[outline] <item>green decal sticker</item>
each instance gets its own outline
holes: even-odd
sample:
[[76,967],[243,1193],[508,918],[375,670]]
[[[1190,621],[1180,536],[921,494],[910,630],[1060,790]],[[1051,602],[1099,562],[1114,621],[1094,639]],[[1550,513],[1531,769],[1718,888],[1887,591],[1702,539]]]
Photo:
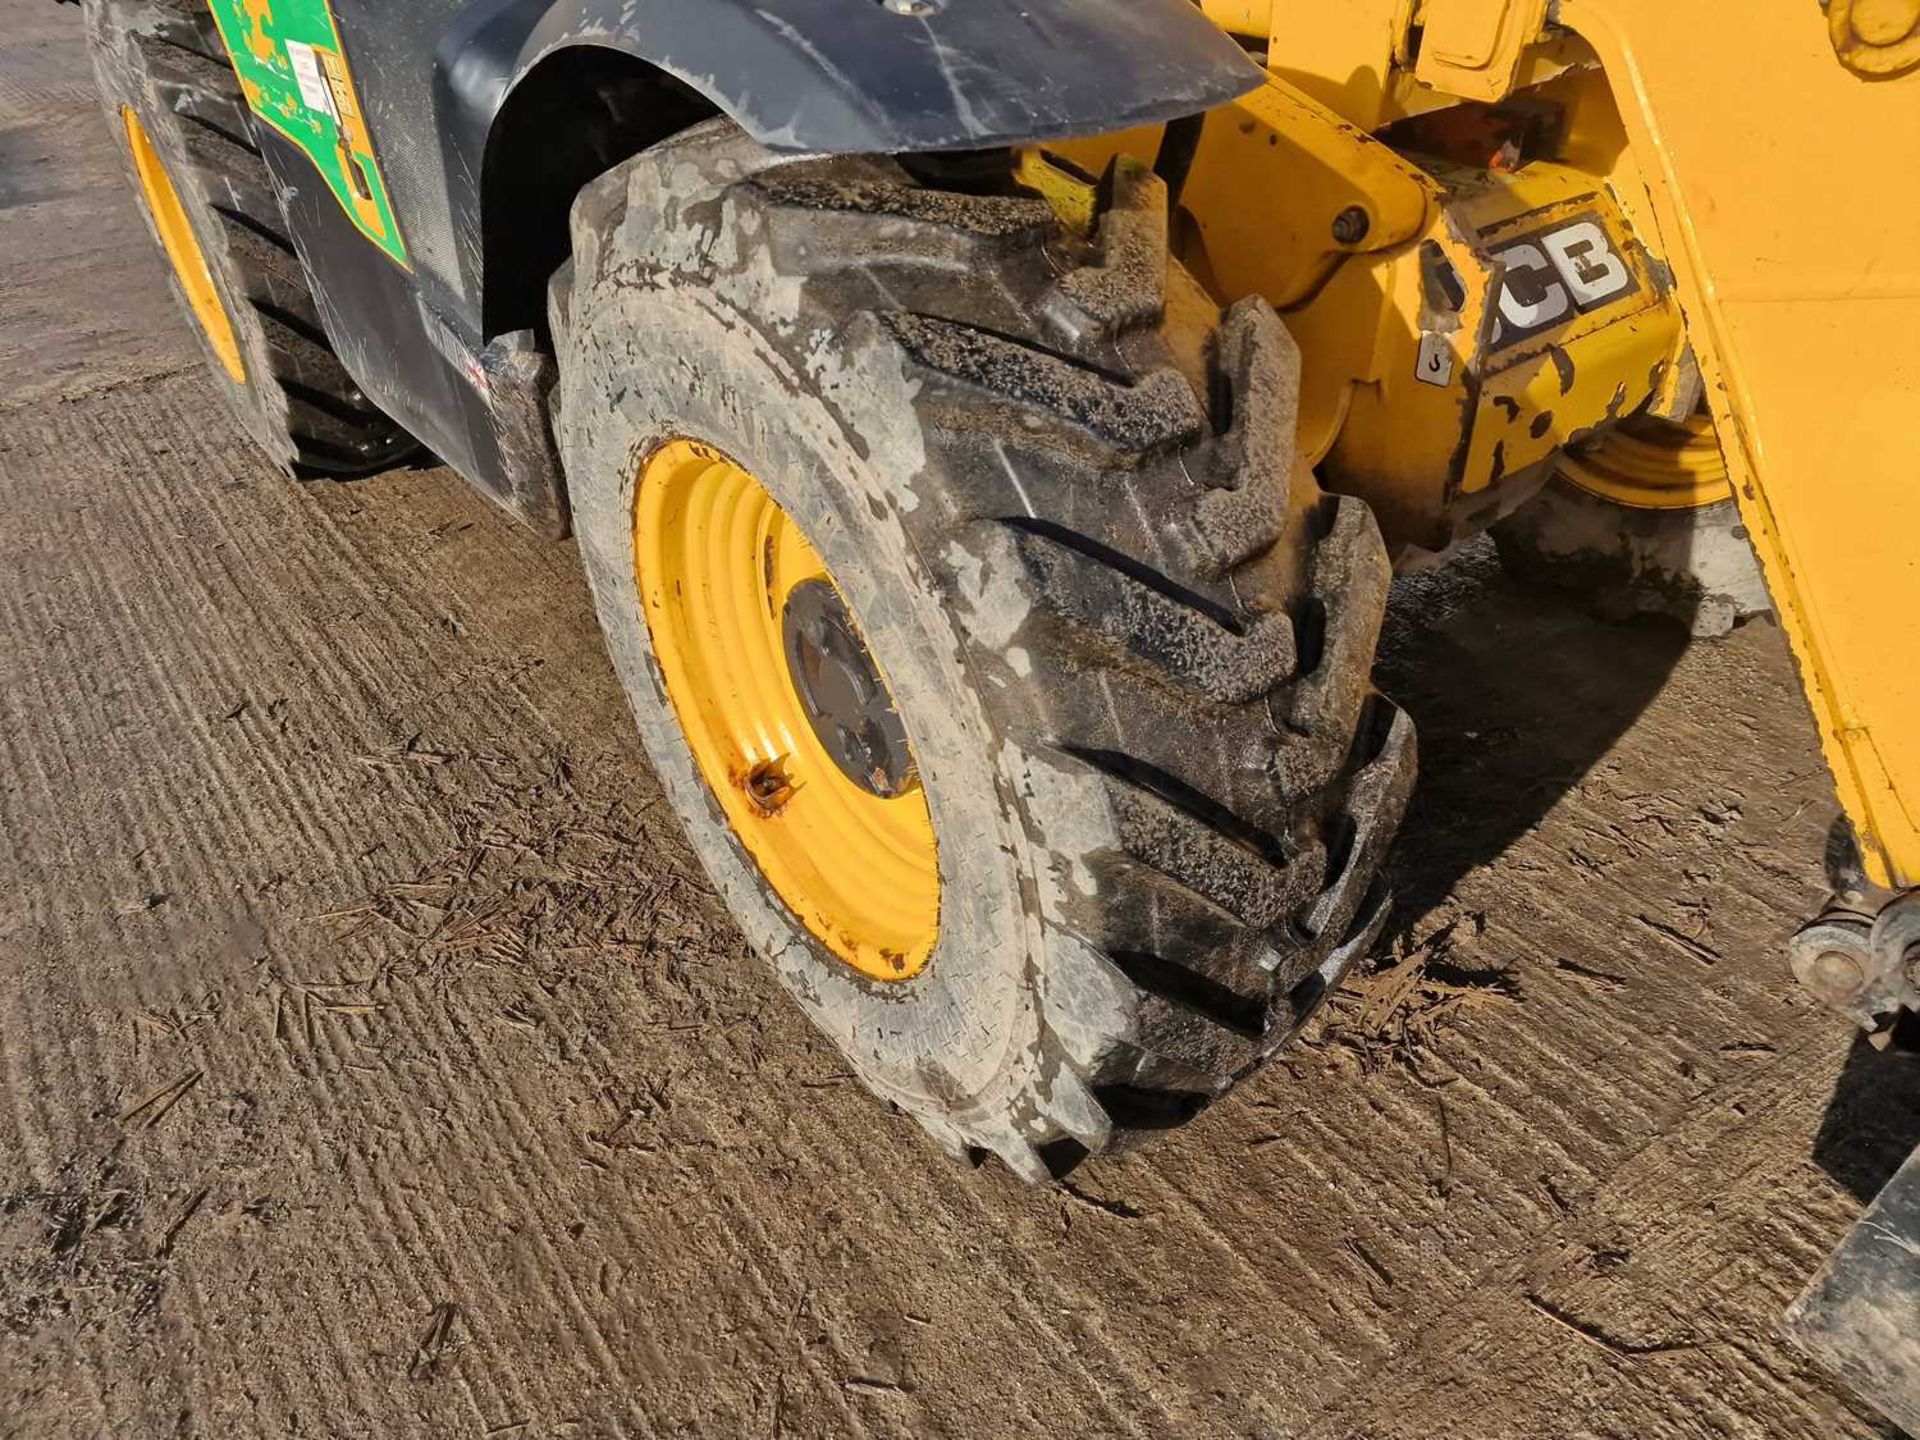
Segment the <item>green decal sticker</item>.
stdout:
[[328,0],[209,0],[251,111],[308,155],[357,228],[399,264],[407,266],[407,253],[375,155]]

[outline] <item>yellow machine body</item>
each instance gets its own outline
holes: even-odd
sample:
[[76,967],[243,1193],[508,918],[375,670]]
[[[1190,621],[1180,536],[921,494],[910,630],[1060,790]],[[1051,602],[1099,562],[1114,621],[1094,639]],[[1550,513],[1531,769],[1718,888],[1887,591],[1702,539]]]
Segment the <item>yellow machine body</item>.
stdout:
[[[1622,503],[1666,507],[1736,496],[1802,676],[1871,879],[1889,887],[1920,884],[1920,407],[1920,69],[1920,43],[1848,0],[1742,7],[1735,27],[1723,6],[1613,0],[1442,0],[1355,0],[1335,6],[1267,0],[1202,0],[1215,22],[1267,54],[1268,84],[1208,116],[1170,168],[1157,128],[1065,144],[1059,155],[1092,171],[1122,149],[1156,161],[1179,185],[1175,247],[1222,302],[1260,293],[1283,314],[1303,353],[1299,448],[1332,487],[1367,498],[1397,553],[1441,550],[1519,505],[1555,470]],[[1618,464],[1581,463],[1582,445],[1613,445]],[[1051,157],[1029,157],[1030,178],[1044,182]],[[1664,478],[1635,486],[1641,460]],[[1672,461],[1647,447],[1672,434]],[[1702,454],[1709,418],[1720,454]]]

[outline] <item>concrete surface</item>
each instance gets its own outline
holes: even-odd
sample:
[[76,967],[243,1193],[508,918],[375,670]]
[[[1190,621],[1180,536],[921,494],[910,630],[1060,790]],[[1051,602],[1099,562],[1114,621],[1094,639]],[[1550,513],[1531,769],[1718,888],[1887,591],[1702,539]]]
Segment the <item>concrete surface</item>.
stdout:
[[118,170],[117,137],[93,104],[75,9],[0,0],[0,1150],[0,1436],[1443,1437],[1873,1436],[1887,1431],[1775,1337],[1776,1316],[1911,1142],[1920,1089],[1795,993],[1780,942],[1820,895],[1819,853],[1833,806],[1780,635],[1764,622],[1695,649],[1658,624],[1613,630],[1503,581],[1486,558],[1399,586],[1384,675],[1422,725],[1425,781],[1403,850],[1400,935],[1294,1051],[1187,1129],[1046,1193],[953,1166],[855,1085],[744,949],[687,854],[629,732],[570,549],[519,531],[444,470],[298,488],[265,469],[216,407]]

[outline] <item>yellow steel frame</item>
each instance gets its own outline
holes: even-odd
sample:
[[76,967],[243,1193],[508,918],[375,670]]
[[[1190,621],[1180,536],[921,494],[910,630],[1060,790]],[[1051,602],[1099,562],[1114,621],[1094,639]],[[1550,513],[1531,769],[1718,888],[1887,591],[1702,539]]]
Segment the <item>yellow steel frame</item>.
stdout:
[[1872,82],[1840,63],[1825,18],[1812,6],[1740,6],[1735,44],[1722,6],[1641,0],[1562,0],[1558,18],[1595,48],[1611,80],[1645,180],[1646,205],[1677,286],[1739,502],[1800,668],[1842,800],[1854,822],[1872,879],[1895,886],[1920,883],[1920,539],[1920,205],[1920,75]]

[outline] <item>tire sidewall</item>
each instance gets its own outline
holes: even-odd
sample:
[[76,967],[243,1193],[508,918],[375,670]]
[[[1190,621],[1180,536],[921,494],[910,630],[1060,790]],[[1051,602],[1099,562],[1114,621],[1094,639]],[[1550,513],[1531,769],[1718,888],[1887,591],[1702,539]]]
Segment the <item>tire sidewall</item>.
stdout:
[[[277,385],[262,385],[259,378],[273,375],[273,354],[229,255],[227,236],[211,218],[211,204],[198,169],[178,137],[178,121],[156,98],[153,87],[158,83],[141,53],[125,7],[106,0],[86,0],[95,73],[107,119],[136,207],[153,241],[170,288],[201,353],[207,374],[251,439],[285,470],[293,470],[296,450],[287,435],[286,403]],[[148,204],[126,132],[123,110],[131,110],[139,119],[181,201],[188,224],[206,260],[210,277],[238,346],[246,379],[237,383],[227,371],[188,298]]]
[[[916,439],[888,426],[884,400],[868,425],[843,420],[747,316],[708,289],[589,283],[573,299],[574,323],[562,363],[560,440],[583,560],[608,645],[650,756],[714,882],[750,943],[772,960],[781,980],[878,1093],[929,1120],[1005,1112],[1009,1096],[1027,1091],[1039,1055],[1041,1027],[1034,978],[1043,941],[1012,777],[1002,772],[1004,747],[974,697],[953,618],[940,603],[897,511],[905,491],[895,477],[917,471]],[[646,458],[656,447],[679,437],[709,443],[756,476],[824,557],[902,704],[939,840],[940,932],[927,967],[907,982],[874,982],[824,950],[769,888],[727,822],[689,749],[669,699],[639,602],[632,532],[637,483]],[[841,357],[848,374],[899,376],[899,358],[876,345],[865,356]]]

